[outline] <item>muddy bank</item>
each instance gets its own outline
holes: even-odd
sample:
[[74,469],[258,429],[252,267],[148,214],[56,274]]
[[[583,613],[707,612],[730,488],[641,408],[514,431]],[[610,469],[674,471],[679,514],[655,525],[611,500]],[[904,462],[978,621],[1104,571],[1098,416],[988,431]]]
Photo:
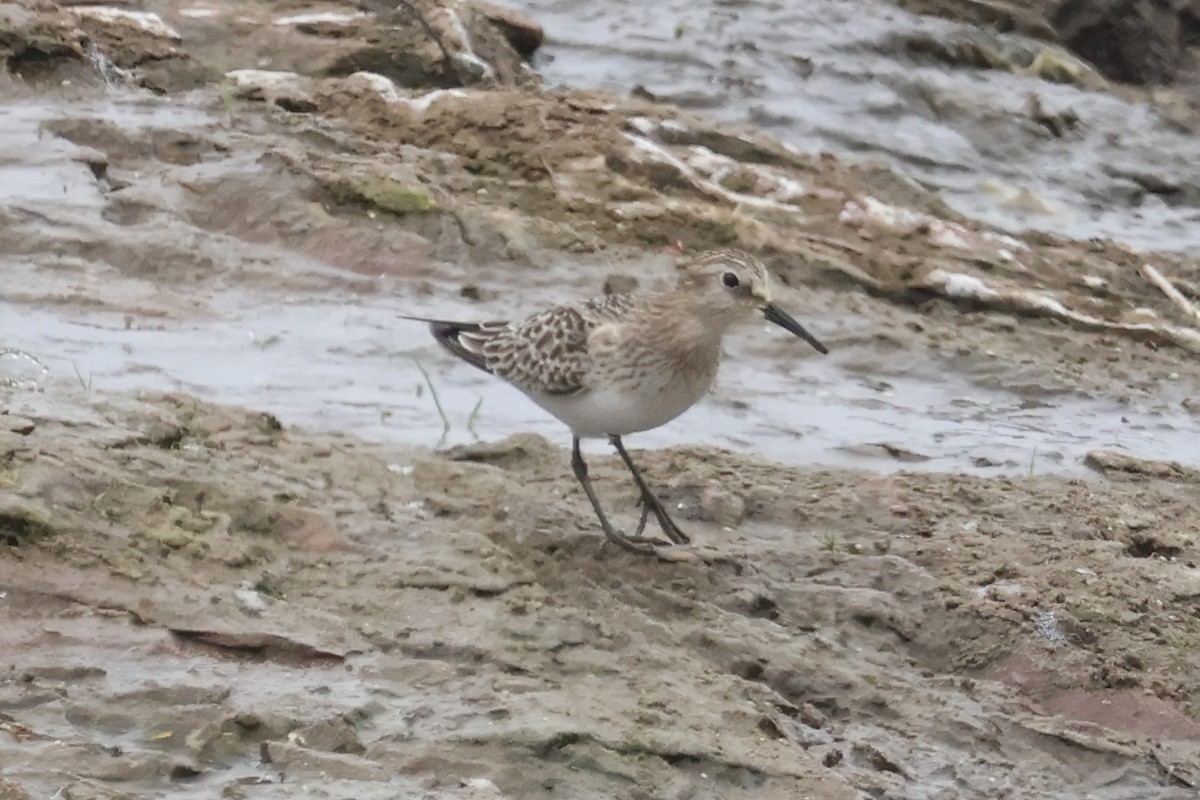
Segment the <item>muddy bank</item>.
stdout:
[[[1200,730],[1196,713],[1197,473],[1185,470],[1158,478],[1152,465],[1129,463],[1102,483],[788,470],[724,452],[679,448],[638,454],[654,482],[667,487],[708,563],[656,563],[602,546],[560,449],[532,436],[435,455],[283,429],[268,415],[207,406],[187,397],[134,398],[63,392],[54,414],[3,426],[2,584],[7,678],[3,684],[5,780],[32,795],[125,797],[169,788],[173,795],[290,796],[306,783],[353,796],[520,797],[551,790],[581,797],[721,796],[730,797],[993,796],[997,784],[1030,796],[1190,798],[1200,778]],[[602,494],[626,525],[635,521],[634,496],[613,459],[595,459]]]
[[[37,797],[223,796],[668,797],[1194,797],[1200,772],[1195,646],[1200,639],[1195,428],[1198,268],[1189,258],[1051,233],[1010,235],[954,212],[943,196],[885,165],[808,154],[767,135],[654,99],[662,93],[546,88],[526,61],[541,35],[536,22],[473,3],[417,3],[418,17],[335,6],[156,2],[115,11],[21,2],[0,7],[0,434],[1,794]],[[698,542],[676,562],[645,561],[605,548],[568,468],[560,431],[508,393],[439,359],[419,328],[395,322],[400,312],[496,318],[619,283],[653,287],[668,278],[673,255],[715,245],[745,246],[769,260],[784,303],[834,350],[823,362],[755,329],[734,337],[719,391],[688,418],[630,444]],[[598,449],[592,458],[602,497],[625,526],[637,519],[620,467]],[[1015,124],[1068,131],[1069,116],[1042,105]]]

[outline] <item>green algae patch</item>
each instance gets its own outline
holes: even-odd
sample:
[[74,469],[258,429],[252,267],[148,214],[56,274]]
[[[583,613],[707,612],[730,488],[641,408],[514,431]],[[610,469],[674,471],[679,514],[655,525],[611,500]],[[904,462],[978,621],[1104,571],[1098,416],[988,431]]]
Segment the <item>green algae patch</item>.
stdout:
[[426,192],[407,183],[388,177],[352,175],[343,179],[334,189],[340,200],[366,204],[397,215],[431,212],[439,209],[437,202]]
[[195,514],[183,507],[175,506],[170,508],[159,522],[144,529],[140,535],[144,538],[172,549],[182,548],[190,544],[197,534],[206,532],[212,527],[213,522]]

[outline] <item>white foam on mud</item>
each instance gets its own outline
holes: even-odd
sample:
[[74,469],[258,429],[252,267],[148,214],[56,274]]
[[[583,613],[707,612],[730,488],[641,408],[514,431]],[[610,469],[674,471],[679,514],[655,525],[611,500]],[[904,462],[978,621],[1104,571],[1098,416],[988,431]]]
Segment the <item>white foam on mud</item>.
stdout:
[[69,13],[79,17],[89,18],[112,24],[133,27],[157,37],[182,42],[182,36],[173,28],[165,23],[160,16],[154,13],[107,6],[76,6],[68,9]]
[[208,7],[192,7],[178,10],[179,15],[186,18],[197,19],[207,19],[219,16],[221,12],[216,9]]
[[278,18],[273,21],[273,25],[282,27],[291,26],[322,24],[345,25],[373,15],[363,12],[315,12],[292,15]]
[[415,97],[408,97],[401,94],[393,81],[385,76],[371,72],[361,71],[352,74],[349,78],[366,84],[369,88],[377,93],[386,103],[403,105],[419,114],[425,112],[433,105],[441,100],[452,97],[459,98],[466,98],[470,95],[465,91],[460,89],[440,89],[431,91]]

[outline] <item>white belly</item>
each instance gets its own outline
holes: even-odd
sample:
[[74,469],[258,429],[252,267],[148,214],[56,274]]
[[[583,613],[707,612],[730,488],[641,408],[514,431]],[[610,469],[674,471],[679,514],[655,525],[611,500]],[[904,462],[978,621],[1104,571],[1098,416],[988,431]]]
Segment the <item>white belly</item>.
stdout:
[[529,395],[536,403],[569,426],[577,437],[601,437],[611,435],[624,435],[653,429],[677,417],[697,402],[711,387],[713,375],[700,375],[688,380],[675,375],[661,380],[647,380],[635,387],[623,387],[618,384],[605,384],[573,396]]

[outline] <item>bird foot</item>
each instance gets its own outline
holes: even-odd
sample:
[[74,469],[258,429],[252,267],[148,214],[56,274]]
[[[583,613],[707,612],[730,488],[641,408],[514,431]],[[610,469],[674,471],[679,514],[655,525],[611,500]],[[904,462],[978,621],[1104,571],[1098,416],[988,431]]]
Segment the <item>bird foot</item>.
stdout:
[[689,543],[690,539],[673,521],[656,498],[650,498],[649,503],[646,495],[638,498],[637,505],[641,506],[641,517],[633,537],[640,537],[644,530],[650,514],[654,512],[659,522],[660,528],[666,536],[670,539],[672,544],[680,545]]
[[656,555],[659,549],[672,547],[672,543],[662,539],[640,536],[641,528],[633,537],[614,532],[606,532],[606,541],[611,542],[621,548],[639,555]]

